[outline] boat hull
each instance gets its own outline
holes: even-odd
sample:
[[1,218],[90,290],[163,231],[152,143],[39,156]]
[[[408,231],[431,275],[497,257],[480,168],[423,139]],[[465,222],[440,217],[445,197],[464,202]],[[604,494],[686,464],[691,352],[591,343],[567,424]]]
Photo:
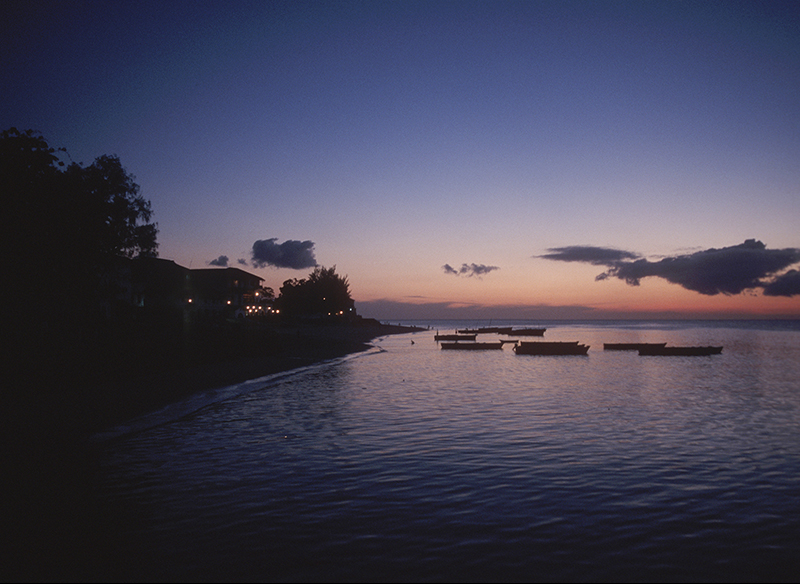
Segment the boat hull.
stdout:
[[484,327],[476,329],[461,329],[457,330],[457,333],[462,334],[487,334],[491,333],[502,334],[510,334],[512,327]]
[[604,350],[630,351],[633,350],[637,351],[650,348],[662,348],[666,346],[666,343],[604,343]]
[[521,342],[514,347],[515,353],[519,355],[587,355],[589,346],[580,344],[576,341],[572,342]]
[[515,336],[544,336],[546,329],[523,329],[513,330],[513,329],[509,332],[504,334]]
[[440,347],[444,350],[495,350],[502,349],[504,342],[443,342]]
[[639,356],[708,356],[722,353],[722,347],[708,346],[666,346],[662,347],[646,347],[639,350]]
[[475,333],[471,334],[438,334],[434,337],[436,341],[474,341],[478,335]]

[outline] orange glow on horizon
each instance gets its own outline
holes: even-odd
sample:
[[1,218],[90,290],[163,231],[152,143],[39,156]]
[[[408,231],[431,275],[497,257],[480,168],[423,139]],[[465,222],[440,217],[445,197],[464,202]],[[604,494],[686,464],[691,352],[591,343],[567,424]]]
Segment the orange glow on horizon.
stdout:
[[571,309],[577,318],[765,318],[800,318],[800,297],[770,297],[758,293],[703,295],[662,280],[643,281],[640,286],[632,286],[620,281],[584,281],[580,286],[572,279],[570,286],[544,286],[530,291],[520,288],[505,289],[499,286],[489,286],[437,289],[434,295],[430,289],[423,293],[404,294],[388,295],[375,291],[370,295],[354,294],[355,302],[387,301],[412,306],[439,305],[452,312],[458,309],[497,308],[498,313],[512,314],[516,311],[523,315],[538,312],[545,314],[570,314]]

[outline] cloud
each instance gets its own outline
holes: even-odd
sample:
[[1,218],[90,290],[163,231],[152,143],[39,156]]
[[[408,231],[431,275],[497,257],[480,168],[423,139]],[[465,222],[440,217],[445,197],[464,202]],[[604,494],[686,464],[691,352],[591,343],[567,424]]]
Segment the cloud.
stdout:
[[228,256],[222,255],[215,259],[208,262],[208,265],[215,266],[227,267],[229,260]]
[[442,267],[445,273],[460,276],[466,276],[470,277],[475,276],[481,276],[487,274],[492,271],[500,269],[498,266],[487,266],[483,264],[474,264],[476,263],[469,264],[463,263],[461,268],[457,270],[448,264],[446,264]]
[[789,267],[800,262],[800,249],[792,248],[768,250],[762,242],[751,239],[740,244],[720,249],[713,248],[689,254],[664,258],[655,262],[644,259],[635,253],[598,247],[580,246],[549,249],[549,253],[538,257],[561,261],[577,261],[608,266],[609,270],[597,276],[597,281],[614,277],[623,280],[630,285],[637,286],[644,277],[658,277],[704,295],[728,294],[733,295],[748,290],[762,288],[765,295],[775,295],[790,296],[800,294],[800,275],[795,269],[782,274]]
[[247,266],[247,260],[243,258],[239,258],[238,260],[237,258],[237,263],[240,265]]
[[634,260],[640,258],[639,254],[627,251],[610,248],[587,246],[570,246],[566,247],[554,248],[547,249],[550,253],[535,257],[557,261],[574,262],[584,262],[596,265],[604,265],[611,266],[625,260]]
[[257,240],[252,247],[252,262],[254,267],[259,268],[267,266],[272,266],[282,268],[301,269],[318,266],[314,254],[314,241],[304,241],[288,240],[280,244],[276,244],[277,238],[271,238],[266,240]]
[[769,296],[792,296],[800,294],[800,270],[792,269],[764,286],[763,294]]

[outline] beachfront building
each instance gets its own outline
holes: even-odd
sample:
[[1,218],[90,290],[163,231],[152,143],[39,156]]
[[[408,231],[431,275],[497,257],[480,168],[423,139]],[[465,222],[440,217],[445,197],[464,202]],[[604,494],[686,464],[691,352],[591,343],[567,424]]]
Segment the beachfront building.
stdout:
[[263,278],[234,267],[218,268],[195,269],[189,271],[189,294],[188,301],[192,309],[202,314],[222,314],[226,316],[239,315],[254,315],[264,310],[265,297],[262,286]]
[[137,307],[156,310],[183,309],[190,294],[190,270],[177,264],[173,261],[155,257],[138,257],[130,261],[130,303]]
[[170,260],[154,257],[139,257],[128,261],[130,269],[117,272],[125,275],[118,288],[126,291],[124,301],[132,306],[157,311],[178,310],[188,315],[200,317],[215,317],[252,316],[265,313],[271,309],[272,296],[270,290],[262,287],[263,278],[240,269],[231,267],[219,268],[189,269]]

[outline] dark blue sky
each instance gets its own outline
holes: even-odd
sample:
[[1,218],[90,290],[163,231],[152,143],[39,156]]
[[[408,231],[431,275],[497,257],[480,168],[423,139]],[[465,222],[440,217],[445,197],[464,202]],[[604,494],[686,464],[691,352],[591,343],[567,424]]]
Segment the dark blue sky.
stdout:
[[[568,307],[591,312],[658,309],[800,313],[797,299],[725,294],[710,299],[656,276],[633,288],[620,281],[594,281],[597,270],[585,263],[548,261],[547,250],[584,246],[628,251],[651,260],[734,246],[754,237],[770,249],[799,247],[800,203],[800,2],[176,2],[34,2],[4,11],[1,69],[0,126],[39,130],[54,146],[65,146],[74,161],[88,163],[101,154],[117,154],[151,201],[159,228],[160,256],[199,268],[221,259],[259,274],[276,290],[285,279],[305,276],[314,261],[348,275],[358,307],[404,306],[410,303]],[[254,249],[275,251],[298,250],[306,256],[280,266],[253,255]],[[443,267],[475,266],[477,271],[453,275]]]

